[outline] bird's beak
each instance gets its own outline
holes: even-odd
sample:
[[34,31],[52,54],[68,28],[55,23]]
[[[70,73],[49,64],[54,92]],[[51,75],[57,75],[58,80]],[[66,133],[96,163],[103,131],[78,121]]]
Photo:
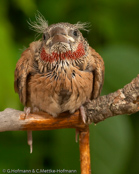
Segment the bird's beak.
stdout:
[[50,36],[51,36],[49,40],[47,41],[46,45],[49,45],[51,47],[56,44],[59,43],[64,43],[69,44],[70,42],[74,42],[75,41],[72,37],[68,36],[68,35],[67,31],[63,28],[59,27],[58,27],[54,28],[54,29],[50,31]]
[[64,35],[60,34],[55,34],[57,35],[54,35],[51,41],[51,46],[57,43],[64,42],[65,43],[69,43],[69,42],[68,38]]

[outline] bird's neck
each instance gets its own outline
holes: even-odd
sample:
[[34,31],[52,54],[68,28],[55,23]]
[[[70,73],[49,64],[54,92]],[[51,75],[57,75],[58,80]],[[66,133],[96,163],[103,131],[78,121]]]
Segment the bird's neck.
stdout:
[[55,61],[69,59],[76,60],[80,58],[85,55],[85,51],[83,43],[79,43],[78,47],[77,47],[76,51],[72,52],[70,50],[62,53],[53,52],[50,54],[46,53],[45,49],[46,48],[42,47],[40,55],[41,59],[46,62],[50,62],[51,63]]

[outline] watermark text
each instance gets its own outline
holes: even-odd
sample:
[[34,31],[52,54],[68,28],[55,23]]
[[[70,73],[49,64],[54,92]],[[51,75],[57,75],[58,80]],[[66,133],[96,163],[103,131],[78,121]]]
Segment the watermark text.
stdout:
[[2,172],[5,173],[10,173],[17,174],[15,173],[19,174],[17,173],[21,174],[19,173],[24,174],[22,173],[26,174],[30,174],[28,173],[35,174],[35,173],[38,174],[49,173],[54,174],[52,173],[57,174],[61,174],[59,173],[63,174],[61,173],[66,174],[71,173],[72,174],[77,173],[77,170],[73,170],[63,169],[31,169],[27,170],[23,169],[3,169]]

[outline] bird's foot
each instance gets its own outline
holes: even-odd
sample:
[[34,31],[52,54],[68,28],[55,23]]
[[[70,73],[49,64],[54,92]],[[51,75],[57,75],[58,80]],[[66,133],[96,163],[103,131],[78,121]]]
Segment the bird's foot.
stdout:
[[80,109],[81,117],[82,117],[82,121],[86,124],[91,124],[92,123],[92,119],[90,117],[86,116],[85,110],[83,105],[82,107],[81,105]]
[[24,107],[24,111],[26,116],[29,116],[27,115],[31,112],[31,108],[29,107]]
[[40,111],[38,107],[33,107],[32,112],[34,113],[35,112],[39,112]]

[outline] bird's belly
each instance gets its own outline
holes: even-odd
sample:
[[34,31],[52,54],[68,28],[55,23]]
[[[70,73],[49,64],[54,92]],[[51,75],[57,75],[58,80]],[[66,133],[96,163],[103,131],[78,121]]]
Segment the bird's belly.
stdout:
[[54,77],[49,77],[49,78],[44,75],[38,74],[31,76],[31,77],[28,83],[28,94],[27,105],[31,107],[36,107],[40,110],[47,112],[52,115],[56,116],[60,113],[67,111],[69,111],[72,113],[77,109],[83,104],[85,103],[87,99],[90,99],[92,91],[93,79],[93,74],[90,72],[85,72],[77,70],[74,74],[61,74],[58,79],[54,79]]

